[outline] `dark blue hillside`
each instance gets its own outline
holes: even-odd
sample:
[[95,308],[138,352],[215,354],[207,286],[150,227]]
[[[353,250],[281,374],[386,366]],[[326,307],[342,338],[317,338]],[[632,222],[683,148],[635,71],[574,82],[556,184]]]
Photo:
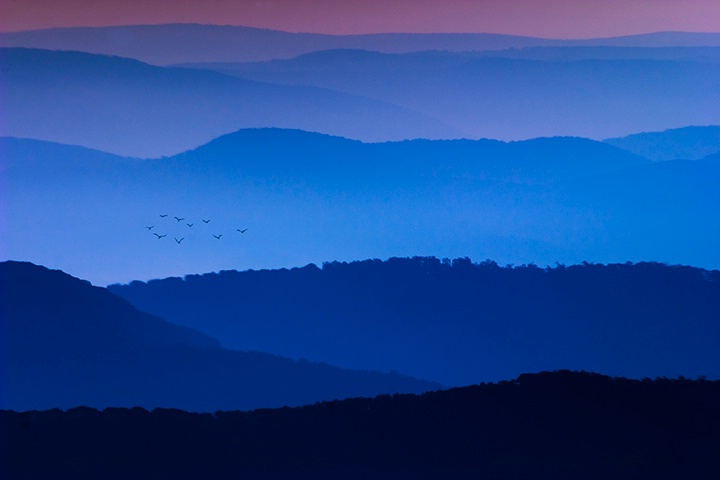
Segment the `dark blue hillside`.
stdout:
[[61,272],[23,262],[2,262],[0,266],[0,407],[21,410],[76,407],[170,407],[196,411],[214,411],[220,409],[246,409],[305,404],[323,400],[401,392],[419,392],[436,389],[439,385],[394,374],[345,370],[325,364],[300,362],[264,353],[231,351],[220,348],[217,341],[195,330],[169,323],[155,316],[137,310],[124,300],[107,291]]
[[0,263],[0,290],[2,294],[4,354],[43,358],[48,352],[51,356],[59,351],[103,350],[107,348],[149,346],[183,346],[197,348],[218,348],[220,344],[216,340],[196,330],[169,323],[155,316],[137,310],[127,302],[104,289],[56,270],[51,270],[25,262],[9,262]]
[[257,349],[296,358],[301,357],[356,368],[391,369],[454,386],[504,378],[534,369],[572,368],[640,378],[647,376],[720,376],[720,272],[652,263],[598,265],[590,264],[544,268],[534,266],[502,267],[490,261],[474,264],[469,259],[441,260],[429,256],[344,263],[333,262],[288,270],[232,271],[110,286],[110,290],[144,310],[210,333],[232,348]]

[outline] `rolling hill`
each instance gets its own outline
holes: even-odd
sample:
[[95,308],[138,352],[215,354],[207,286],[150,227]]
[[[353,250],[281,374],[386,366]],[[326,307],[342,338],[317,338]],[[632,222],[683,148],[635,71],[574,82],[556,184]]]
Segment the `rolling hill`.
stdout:
[[77,407],[170,407],[204,412],[222,409],[242,409],[305,404],[327,399],[377,395],[390,392],[419,392],[436,389],[439,385],[393,374],[343,370],[329,365],[292,360],[264,353],[231,351],[220,348],[215,340],[191,329],[171,324],[157,317],[141,312],[106,290],[58,271],[23,262],[2,262],[0,266],[0,311],[2,390],[0,408],[23,410]]
[[250,63],[207,63],[173,67],[158,67],[125,58],[75,52],[14,48],[0,49],[1,79],[6,86],[5,107],[10,114],[0,130],[0,135],[24,137],[81,145],[128,156],[154,157],[179,153],[241,128],[254,127],[294,128],[374,142],[420,138],[430,139],[481,138],[516,140],[547,136],[578,136],[599,139],[687,126],[720,124],[720,92],[714,78],[720,76],[720,62],[713,60],[713,47],[654,49],[607,47],[546,47],[492,52],[463,52],[431,51],[398,54],[346,49],[311,52],[292,59]]
[[646,377],[707,376],[720,379],[720,272],[651,263],[559,266],[543,269],[535,266],[501,267],[490,261],[474,264],[468,259],[444,260],[424,257],[343,263],[333,262],[288,270],[231,271],[109,286],[110,290],[141,309],[210,334],[232,348],[261,350],[295,358],[305,358],[353,368],[389,369],[455,386],[514,377],[524,371],[569,368],[639,378]]
[[681,159],[695,160],[720,152],[720,126],[693,126],[676,129],[672,129],[659,132],[646,132],[619,138],[606,139],[604,142],[624,149],[653,160],[658,161]]
[[312,86],[380,100],[431,116],[460,131],[467,137],[515,140],[546,136],[579,136],[597,139],[692,125],[720,124],[720,89],[714,79],[720,76],[720,62],[695,61],[683,56],[673,60],[650,54],[634,56],[608,53],[600,56],[594,49],[568,48],[569,57],[541,55],[522,57],[526,49],[490,53],[423,52],[395,54],[353,50],[334,50],[309,53],[292,59],[250,63],[220,64],[199,66],[253,80],[295,86]]
[[5,120],[0,127],[0,135],[32,138],[84,146],[122,155],[138,157],[155,157],[174,154],[193,148],[223,134],[245,127],[268,127],[297,128],[371,141],[398,140],[409,138],[457,138],[460,132],[430,117],[379,101],[313,87],[292,87],[245,80],[213,72],[153,66],[129,59],[84,53],[28,49],[0,49],[0,62],[3,66],[0,80],[3,84]]
[[[501,264],[610,263],[647,260],[719,269],[720,211],[711,207],[720,203],[720,163],[714,160],[654,162],[603,143],[574,138],[552,138],[520,142],[476,141],[409,141],[372,144],[293,130],[260,129],[239,131],[177,156],[150,160],[121,158],[81,149],[21,139],[2,139],[5,190],[4,245],[6,258],[50,264],[101,285],[231,269],[292,267],[325,261],[417,256],[490,258]],[[194,227],[172,220],[173,216],[184,217]],[[187,238],[177,246],[172,237]],[[158,241],[154,233],[169,235]],[[236,230],[250,227],[245,235]]]
[[158,65],[166,65],[174,63],[231,61],[236,62],[261,61],[288,58],[315,51],[341,48],[371,50],[388,53],[404,53],[430,50],[445,51],[470,51],[516,49],[538,46],[585,46],[664,47],[720,47],[720,35],[715,33],[665,32],[620,37],[579,40],[559,40],[495,34],[418,34],[396,33],[364,35],[327,35],[287,32],[236,26],[222,26],[187,24],[154,25],[66,28],[0,33],[0,46],[83,51],[93,53],[127,57]]

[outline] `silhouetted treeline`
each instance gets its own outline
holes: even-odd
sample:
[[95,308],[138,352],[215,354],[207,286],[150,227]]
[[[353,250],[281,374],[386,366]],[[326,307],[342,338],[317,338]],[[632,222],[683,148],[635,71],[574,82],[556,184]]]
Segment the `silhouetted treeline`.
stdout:
[[398,395],[320,403],[300,408],[194,414],[178,410],[159,409],[149,412],[141,408],[96,410],[82,407],[64,411],[0,412],[3,479],[63,478],[114,479],[139,478],[350,479],[406,478],[499,479],[703,479],[718,478],[720,467],[720,381],[678,379],[632,380],[582,372],[559,371],[522,375],[515,380],[415,395]]
[[590,263],[544,268],[531,265],[503,267],[491,261],[473,263],[469,258],[447,259],[416,257],[313,265],[289,270],[231,271],[110,286],[110,290],[140,308],[173,322],[202,330],[231,348],[252,349],[357,368],[390,369],[456,386],[515,377],[522,372],[568,368],[636,378],[662,376],[720,376],[720,272],[648,262],[603,265]]

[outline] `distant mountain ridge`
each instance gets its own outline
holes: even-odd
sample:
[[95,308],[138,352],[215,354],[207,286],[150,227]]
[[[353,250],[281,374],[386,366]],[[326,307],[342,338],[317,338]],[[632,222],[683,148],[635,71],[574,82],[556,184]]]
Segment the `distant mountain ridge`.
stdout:
[[690,53],[665,56],[613,56],[572,54],[570,60],[557,60],[563,56],[488,56],[479,53],[431,52],[392,54],[344,49],[311,53],[289,60],[256,63],[202,64],[190,68],[157,67],[126,58],[76,52],[15,48],[0,49],[8,121],[1,124],[0,135],[31,138],[81,145],[113,153],[138,157],[153,157],[176,154],[242,128],[294,128],[374,142],[424,138],[428,139],[487,138],[513,140],[552,136],[576,136],[598,139],[683,126],[720,124],[720,87],[712,79],[720,77],[720,61],[697,60]]
[[220,348],[217,341],[198,331],[171,324],[159,318],[137,310],[125,301],[106,290],[61,272],[25,262],[0,262],[0,385],[4,394],[0,398],[0,408],[24,410],[88,406],[100,408],[141,406],[147,408],[170,407],[196,411],[214,411],[220,409],[248,409],[306,404],[321,400],[399,392],[418,392],[439,388],[440,385],[397,375],[365,371],[349,371],[323,364],[296,361],[264,353],[231,351]]
[[400,188],[410,183],[409,178],[425,177],[442,182],[444,178],[463,177],[467,179],[537,183],[550,182],[617,171],[649,163],[645,158],[618,148],[585,138],[571,137],[538,138],[529,140],[509,142],[485,139],[477,140],[430,140],[422,139],[393,142],[364,143],[354,140],[298,130],[274,129],[244,129],[217,138],[192,150],[166,159],[168,170],[193,170],[207,174],[220,169],[224,175],[234,171],[238,177],[266,178],[311,184],[322,182],[327,187],[356,188],[352,185],[377,183],[388,188]]
[[635,134],[620,138],[605,139],[604,142],[656,161],[662,161],[678,159],[696,160],[720,152],[720,126],[689,126],[683,128],[666,130],[662,132],[646,132]]
[[85,146],[117,154],[139,157],[156,157],[182,152],[228,132],[249,127],[297,128],[371,141],[399,140],[409,138],[456,138],[462,136],[460,132],[431,117],[380,101],[313,87],[295,87],[252,81],[213,72],[152,66],[132,59],[84,53],[17,48],[0,49],[1,79],[3,84],[6,119],[0,126],[0,135],[31,138]]
[[588,47],[558,48],[553,55],[526,49],[492,52],[447,52],[431,51],[397,54],[351,50],[334,50],[309,53],[292,59],[250,63],[198,64],[193,67],[216,71],[258,81],[297,86],[312,86],[380,100],[431,116],[461,131],[468,138],[488,138],[514,140],[546,136],[577,136],[599,139],[646,131],[654,131],[689,125],[720,124],[720,88],[713,78],[720,77],[720,62],[696,59],[691,53],[668,55],[656,54],[614,54],[610,47],[600,53]]
[[[196,149],[172,157],[149,160],[130,159],[27,140],[2,139],[6,217],[5,251],[9,258],[23,258],[40,264],[51,263],[101,284],[237,268],[275,268],[327,261],[423,255],[496,259],[499,263],[576,264],[586,259],[606,263],[649,260],[719,269],[720,211],[710,207],[720,202],[720,163],[711,157],[694,161],[654,162],[605,143],[576,138],[554,138],[508,143],[487,140],[411,141],[370,144],[298,130],[250,129],[226,135]],[[199,223],[192,228],[171,219],[174,214]],[[173,248],[173,235],[188,239]],[[172,234],[162,241],[151,233]],[[247,235],[235,231],[250,227]],[[207,226],[198,219],[213,219]],[[217,241],[211,234],[226,234]]]
[[496,34],[426,34],[396,33],[361,35],[328,35],[304,33],[292,33],[247,27],[186,24],[61,28],[20,32],[0,33],[0,46],[74,50],[128,57],[159,65],[193,62],[261,61],[292,57],[313,51],[343,48],[374,50],[389,53],[402,53],[427,50],[466,51],[477,50],[494,50],[540,46],[591,46],[596,45],[654,47],[679,46],[720,46],[720,33],[704,33],[664,32],[609,38],[578,40],[559,40]]
[[606,143],[578,137],[556,137],[507,142],[487,139],[429,140],[423,139],[388,142],[367,143],[342,137],[294,129],[262,128],[249,128],[223,135],[193,149],[168,157],[143,160],[125,157],[83,147],[18,137],[0,137],[0,143],[8,154],[0,160],[0,167],[20,175],[41,175],[42,169],[73,172],[77,168],[101,173],[104,169],[115,169],[118,176],[123,177],[120,169],[144,171],[167,175],[192,172],[201,183],[204,176],[215,179],[220,175],[234,174],[234,178],[271,179],[288,183],[321,184],[323,188],[355,189],[357,183],[370,185],[374,183],[385,188],[401,188],[421,178],[444,182],[457,178],[530,184],[549,183],[621,171],[628,168],[651,164],[646,158]]

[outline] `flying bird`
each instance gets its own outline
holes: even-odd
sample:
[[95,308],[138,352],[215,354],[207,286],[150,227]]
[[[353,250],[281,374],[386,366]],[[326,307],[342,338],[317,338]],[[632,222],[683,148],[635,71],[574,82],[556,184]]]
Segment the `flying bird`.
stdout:
[[183,218],[175,217],[177,216],[173,217],[179,222],[185,219],[183,216]]
[[187,223],[188,228],[189,227],[191,227],[195,224],[191,223]]
[[162,218],[164,218],[168,216],[167,214],[160,214],[159,216]]
[[214,237],[219,240],[222,236],[222,234],[218,235],[214,235],[213,233],[213,237]]
[[156,233],[152,233],[159,239],[163,238],[167,236],[166,234],[162,235]]
[[178,239],[174,237],[175,241],[179,244],[183,241],[185,237],[182,237],[182,238],[178,240]]
[[244,233],[249,229],[247,228],[243,229],[237,229],[237,231],[241,233]]
[[208,223],[210,222],[210,219],[207,220],[203,219],[202,221],[207,224]]
[[146,226],[147,229],[150,230],[155,227],[154,226],[154,225],[152,226]]

